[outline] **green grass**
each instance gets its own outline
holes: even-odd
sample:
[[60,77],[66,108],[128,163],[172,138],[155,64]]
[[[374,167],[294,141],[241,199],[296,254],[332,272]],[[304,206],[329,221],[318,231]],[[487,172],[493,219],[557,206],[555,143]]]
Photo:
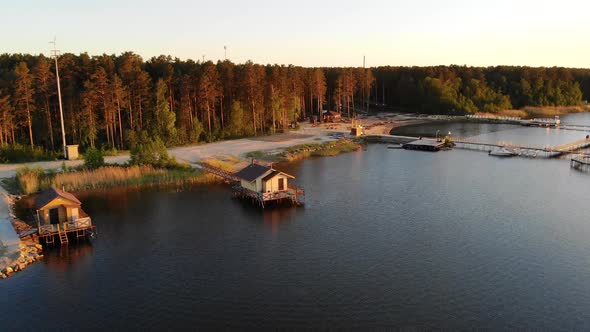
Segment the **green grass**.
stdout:
[[263,151],[254,151],[246,153],[246,157],[249,159],[253,159],[266,161],[275,162],[283,161],[285,160],[282,156],[281,154],[269,154]]
[[355,151],[361,147],[361,143],[360,141],[343,138],[336,141],[325,142],[318,144],[304,144],[298,145],[285,149],[282,155],[284,160],[289,161],[297,160],[309,157],[330,156],[334,156],[343,153]]
[[260,160],[277,162],[286,161],[292,161],[302,159],[309,157],[324,156],[334,156],[343,153],[355,151],[359,149],[362,143],[360,140],[352,140],[344,138],[334,141],[320,143],[310,143],[297,145],[285,148],[280,154],[269,154],[263,151],[253,151],[246,154],[247,158],[252,158]]

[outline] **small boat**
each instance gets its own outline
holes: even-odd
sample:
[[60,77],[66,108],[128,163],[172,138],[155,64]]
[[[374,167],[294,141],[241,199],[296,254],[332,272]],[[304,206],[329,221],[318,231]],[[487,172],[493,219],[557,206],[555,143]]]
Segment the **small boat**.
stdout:
[[489,155],[491,156],[504,157],[510,157],[515,156],[518,154],[517,153],[504,147],[489,151]]
[[403,145],[401,144],[390,144],[386,147],[389,149],[402,149],[403,147]]

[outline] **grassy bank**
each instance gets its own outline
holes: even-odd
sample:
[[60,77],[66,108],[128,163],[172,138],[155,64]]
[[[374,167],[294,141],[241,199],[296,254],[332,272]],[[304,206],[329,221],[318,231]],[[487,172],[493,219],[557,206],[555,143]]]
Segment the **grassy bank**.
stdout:
[[578,106],[563,106],[553,107],[549,106],[545,107],[526,107],[522,109],[518,110],[503,110],[499,112],[494,114],[490,113],[479,113],[482,114],[486,114],[498,116],[515,117],[519,117],[524,119],[529,118],[551,118],[557,115],[564,115],[573,113],[590,112],[590,105],[582,105]]
[[171,169],[157,168],[150,166],[106,166],[93,170],[87,170],[69,171],[57,173],[45,171],[39,168],[22,168],[17,171],[16,180],[16,189],[22,194],[31,194],[51,187],[62,188],[68,191],[77,191],[109,188],[123,186],[131,187],[136,186],[177,184],[182,185],[188,184],[211,183],[217,180],[213,176],[188,168],[175,168]]
[[277,162],[284,161],[291,161],[303,159],[308,157],[333,156],[343,153],[355,151],[361,147],[362,141],[343,138],[336,141],[327,142],[314,144],[314,143],[298,145],[286,148],[282,151],[278,152],[273,152],[257,151],[249,152],[246,157],[261,160]]

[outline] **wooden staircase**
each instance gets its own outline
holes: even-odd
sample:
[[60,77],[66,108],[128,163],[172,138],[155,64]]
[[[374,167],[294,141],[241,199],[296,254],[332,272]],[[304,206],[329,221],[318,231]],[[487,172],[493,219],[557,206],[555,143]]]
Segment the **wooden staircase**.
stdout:
[[58,235],[59,235],[60,242],[63,246],[63,244],[68,244],[69,242],[67,235],[68,234],[64,231],[59,231]]

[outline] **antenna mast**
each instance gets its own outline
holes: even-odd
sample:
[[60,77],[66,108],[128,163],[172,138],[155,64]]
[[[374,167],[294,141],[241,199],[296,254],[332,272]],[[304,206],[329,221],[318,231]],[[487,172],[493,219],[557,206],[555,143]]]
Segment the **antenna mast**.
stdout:
[[54,57],[55,61],[55,67],[58,95],[60,115],[61,124],[62,138],[63,151],[64,155],[64,159],[68,158],[67,154],[66,139],[63,114],[62,100],[60,82],[58,64],[59,50],[56,49],[56,39],[54,36],[54,40],[48,43],[53,44],[53,49],[51,52],[52,57]]

